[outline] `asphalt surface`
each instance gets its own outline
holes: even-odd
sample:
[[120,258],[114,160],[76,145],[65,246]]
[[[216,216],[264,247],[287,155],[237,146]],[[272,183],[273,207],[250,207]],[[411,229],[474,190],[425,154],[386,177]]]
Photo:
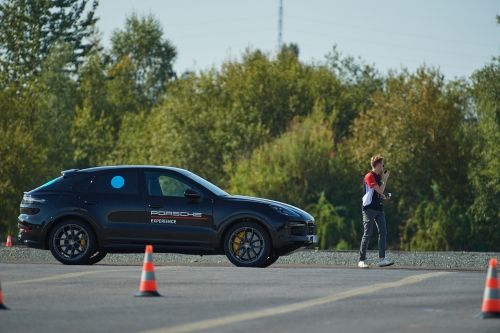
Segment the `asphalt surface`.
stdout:
[[155,332],[423,332],[497,332],[500,325],[500,319],[483,319],[475,317],[480,313],[486,277],[485,271],[432,270],[413,270],[391,267],[380,269],[327,268],[284,268],[272,266],[266,269],[250,269],[221,266],[208,267],[204,266],[155,266],[155,275],[159,293],[164,297],[133,297],[139,288],[142,267],[103,264],[91,266],[67,266],[49,263],[43,264],[0,262],[0,270],[3,302],[10,310],[0,310],[0,332],[110,332]]

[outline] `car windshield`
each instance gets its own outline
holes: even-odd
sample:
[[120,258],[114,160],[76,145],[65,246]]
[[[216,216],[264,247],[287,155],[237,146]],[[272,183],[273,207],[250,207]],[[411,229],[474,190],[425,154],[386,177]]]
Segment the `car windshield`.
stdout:
[[229,194],[210,182],[199,176],[191,172],[187,171],[185,171],[185,172],[187,176],[195,181],[218,196],[229,196]]

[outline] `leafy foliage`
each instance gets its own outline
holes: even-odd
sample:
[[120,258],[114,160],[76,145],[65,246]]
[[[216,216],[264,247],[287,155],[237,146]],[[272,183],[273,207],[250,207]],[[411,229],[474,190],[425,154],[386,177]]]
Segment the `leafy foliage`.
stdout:
[[135,87],[136,97],[143,103],[154,104],[165,90],[165,85],[167,80],[172,78],[176,75],[173,70],[172,64],[177,55],[175,48],[169,41],[163,39],[163,30],[159,21],[153,15],[145,16],[139,16],[134,13],[127,17],[124,30],[115,30],[111,38],[112,45],[111,54],[115,64],[123,61],[125,57],[130,60],[133,68],[131,72]]
[[344,218],[341,217],[334,206],[328,201],[323,192],[316,203],[308,206],[307,211],[315,217],[315,232],[317,235],[320,249],[325,249],[348,250],[358,241],[353,221],[347,223]]
[[108,158],[107,154],[114,147],[113,132],[110,122],[110,118],[105,117],[104,110],[98,119],[93,115],[90,108],[85,106],[81,109],[76,107],[76,115],[73,122],[72,133],[72,142],[74,146],[74,159],[76,168],[81,167],[99,166]]
[[[219,72],[214,69],[196,75],[192,73],[184,76],[169,85],[166,94],[168,98],[157,107],[153,108],[140,125],[145,130],[138,136],[146,136],[146,139],[135,137],[146,144],[140,151],[130,151],[123,145],[125,151],[116,151],[121,157],[115,161],[136,163],[138,161],[145,163],[173,165],[189,169],[215,182],[223,182],[226,175],[222,167],[243,155],[248,155],[250,151],[269,138],[284,131],[293,116],[305,114],[310,111],[310,102],[304,98],[302,83],[303,70],[294,52],[285,52],[280,60],[272,61],[259,51],[247,51],[243,56],[242,63],[228,60]],[[132,129],[124,128],[124,133],[132,133]],[[134,122],[126,122],[134,127]],[[135,156],[128,159],[127,154]]]
[[289,130],[276,140],[263,144],[258,148],[247,158],[241,160],[236,164],[229,182],[229,193],[243,194],[267,198],[285,202],[304,208],[311,202],[316,202],[322,192],[329,192],[334,183],[326,180],[331,178],[333,174],[333,146],[332,133],[322,119],[323,114],[317,111],[311,116],[306,118],[302,121],[294,120],[291,125]]
[[443,77],[438,71],[422,67],[413,74],[404,71],[399,74],[391,73],[387,79],[385,91],[372,95],[374,106],[355,120],[352,127],[353,137],[347,141],[347,146],[352,155],[353,167],[365,173],[369,167],[369,157],[379,154],[383,156],[387,169],[392,170],[386,190],[395,194],[387,206],[390,223],[388,223],[388,239],[396,240],[398,235],[398,225],[402,225],[408,214],[412,215],[418,204],[423,201],[432,199],[431,187],[433,183],[437,184],[443,197],[452,201],[465,202],[469,196],[468,183],[459,181],[467,179],[468,170],[467,165],[471,150],[464,139],[463,126],[467,105],[461,95],[466,91],[460,83],[446,84]]
[[474,84],[473,95],[476,105],[477,123],[470,135],[474,138],[474,159],[470,162],[475,163],[473,172],[471,172],[469,178],[473,188],[472,192],[474,200],[469,212],[473,218],[473,233],[475,237],[476,247],[483,250],[492,250],[497,248],[500,237],[496,227],[500,224],[500,214],[498,208],[500,204],[500,180],[498,174],[500,167],[500,68],[500,58],[494,58],[492,62],[474,74],[472,78]]
[[333,248],[348,249],[356,242],[356,233],[352,219],[346,212],[346,207],[335,208],[327,198],[327,194],[333,200],[344,203],[348,193],[341,193],[342,186],[347,178],[343,169],[343,160],[341,155],[334,152],[333,134],[328,125],[328,120],[322,111],[322,107],[318,106],[313,113],[302,120],[294,119],[289,128],[282,136],[268,143],[264,143],[249,156],[238,161],[231,172],[232,176],[229,181],[229,189],[230,193],[262,197],[289,203],[304,208],[314,216],[316,220],[315,228],[319,239],[319,247],[323,249]]
[[114,31],[110,50],[101,48],[94,15],[98,1],[80,0],[49,1],[5,0],[0,3],[0,182],[0,230],[15,234],[18,205],[23,193],[57,176],[61,170],[111,164],[145,164],[170,165],[189,169],[233,193],[265,197],[286,202],[306,209],[315,216],[320,248],[343,250],[357,248],[362,227],[360,211],[363,175],[370,169],[369,158],[381,153],[391,174],[387,190],[394,193],[391,200],[384,202],[388,224],[389,248],[409,250],[494,250],[500,240],[498,231],[500,198],[500,60],[495,58],[468,80],[445,80],[439,70],[423,66],[413,73],[403,70],[382,76],[374,67],[350,56],[344,57],[334,46],[323,62],[307,63],[299,61],[299,45],[284,45],[276,55],[248,48],[238,59],[227,59],[221,66],[177,77],[172,65],[178,55],[173,43],[165,38],[159,21],[153,16],[129,15],[123,28]]
[[434,197],[419,204],[413,215],[406,223],[403,233],[404,249],[414,251],[418,250],[423,251],[434,251],[469,250],[469,243],[471,223],[466,213],[466,209],[458,202],[451,202],[443,198],[436,183],[432,186]]
[[32,76],[38,76],[41,71],[42,64],[51,52],[51,48],[59,42],[72,45],[71,62],[76,69],[80,61],[88,51],[91,45],[85,43],[85,39],[90,35],[97,20],[94,16],[98,1],[93,1],[92,8],[85,13],[86,6],[89,0],[62,0],[58,1],[46,0],[31,1],[27,0],[5,0],[0,6],[0,55],[0,68],[7,73],[9,81],[20,82]]

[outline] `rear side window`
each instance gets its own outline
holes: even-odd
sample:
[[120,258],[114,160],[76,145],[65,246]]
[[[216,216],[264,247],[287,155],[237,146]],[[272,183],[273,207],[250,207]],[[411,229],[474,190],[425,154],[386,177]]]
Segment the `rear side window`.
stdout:
[[124,194],[135,195],[139,193],[138,187],[137,176],[137,172],[131,171],[117,171],[109,173],[97,175],[92,181],[89,190],[91,192],[107,194]]

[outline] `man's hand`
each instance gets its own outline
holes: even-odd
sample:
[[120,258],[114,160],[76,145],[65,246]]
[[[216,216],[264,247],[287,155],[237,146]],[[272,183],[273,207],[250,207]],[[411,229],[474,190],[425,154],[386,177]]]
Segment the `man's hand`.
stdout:
[[389,177],[390,173],[390,172],[389,170],[385,170],[384,175],[384,180],[382,181],[386,182]]
[[390,171],[388,170],[386,170],[383,175],[384,175],[383,178],[382,184],[381,186],[377,185],[376,184],[373,188],[377,193],[382,194],[383,194],[385,189],[387,180],[390,174]]

